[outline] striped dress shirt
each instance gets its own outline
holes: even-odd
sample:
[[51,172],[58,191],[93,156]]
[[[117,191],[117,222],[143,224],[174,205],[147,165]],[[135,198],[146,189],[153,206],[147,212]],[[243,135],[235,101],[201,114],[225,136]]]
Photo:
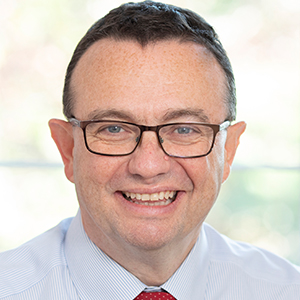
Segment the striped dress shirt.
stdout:
[[[83,228],[79,211],[76,217],[64,220],[59,225],[19,247],[0,254],[0,300],[73,300],[77,299],[88,300],[132,300],[145,289],[152,289],[156,287],[148,287],[110,258],[94,245],[86,234]],[[300,300],[300,269],[287,261],[266,251],[244,243],[235,242],[220,234],[208,225],[203,224],[199,239],[184,262],[168,281],[158,288],[162,288],[179,300],[295,300]]]

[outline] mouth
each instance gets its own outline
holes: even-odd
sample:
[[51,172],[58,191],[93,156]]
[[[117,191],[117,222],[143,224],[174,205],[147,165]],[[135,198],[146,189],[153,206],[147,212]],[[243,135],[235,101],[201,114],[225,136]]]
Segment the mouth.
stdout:
[[129,201],[136,204],[148,206],[165,206],[170,204],[176,199],[177,195],[177,191],[167,191],[163,192],[148,194],[143,194],[127,192],[122,192],[123,197],[128,201]]

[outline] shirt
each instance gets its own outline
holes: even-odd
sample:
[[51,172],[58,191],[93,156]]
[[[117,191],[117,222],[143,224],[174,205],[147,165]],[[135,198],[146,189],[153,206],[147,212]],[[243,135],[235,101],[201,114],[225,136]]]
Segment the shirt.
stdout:
[[[89,238],[84,231],[79,210],[77,217],[64,220],[59,225],[19,247],[0,254],[0,299],[11,300],[41,299],[45,300],[68,299],[113,300],[117,299],[132,300],[146,288],[152,288],[147,286],[100,250]],[[189,300],[193,299],[218,300],[276,300],[300,300],[300,268],[269,252],[247,244],[233,241],[217,232],[207,224],[203,224],[199,238],[190,253],[182,264],[169,280],[160,287],[170,293],[178,300]]]

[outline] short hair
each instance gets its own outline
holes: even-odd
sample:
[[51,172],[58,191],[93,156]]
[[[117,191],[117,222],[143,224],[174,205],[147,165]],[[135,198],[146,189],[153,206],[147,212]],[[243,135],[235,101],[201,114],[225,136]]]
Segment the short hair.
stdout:
[[224,100],[227,106],[228,111],[227,119],[231,121],[235,120],[236,112],[236,94],[235,81],[230,61],[213,27],[206,22],[201,16],[187,9],[152,1],[143,1],[145,2],[134,3],[130,2],[110,11],[107,15],[100,19],[89,29],[76,48],[67,69],[63,94],[63,112],[67,118],[71,118],[74,104],[74,93],[71,89],[71,79],[75,68],[79,60],[91,45],[100,40],[106,38],[111,38],[117,41],[122,41],[126,40],[138,42],[143,47],[149,43],[176,39],[182,42],[193,42],[203,46],[212,53],[223,70],[225,74],[227,90]]

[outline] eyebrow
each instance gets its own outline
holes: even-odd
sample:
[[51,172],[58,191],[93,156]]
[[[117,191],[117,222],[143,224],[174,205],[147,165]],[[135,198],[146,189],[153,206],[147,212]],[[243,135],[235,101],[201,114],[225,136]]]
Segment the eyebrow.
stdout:
[[[205,114],[203,109],[186,108],[184,109],[169,109],[163,116],[161,121],[164,123],[176,120],[182,118],[192,118],[199,122],[209,122],[209,117]],[[122,120],[130,122],[134,122],[136,120],[136,116],[130,112],[122,110],[113,109],[101,110],[95,110],[88,114],[88,120],[101,120],[106,118],[108,119],[110,118]]]
[[88,119],[91,120],[101,120],[107,118],[120,119],[128,121],[130,121],[134,120],[134,116],[129,112],[126,112],[122,110],[110,109],[106,110],[95,110],[91,112],[88,116]]
[[189,117],[195,118],[198,120],[196,121],[205,122],[209,122],[209,117],[205,114],[203,109],[187,108],[183,109],[169,109],[165,114],[163,118],[163,121],[166,122],[176,119]]

